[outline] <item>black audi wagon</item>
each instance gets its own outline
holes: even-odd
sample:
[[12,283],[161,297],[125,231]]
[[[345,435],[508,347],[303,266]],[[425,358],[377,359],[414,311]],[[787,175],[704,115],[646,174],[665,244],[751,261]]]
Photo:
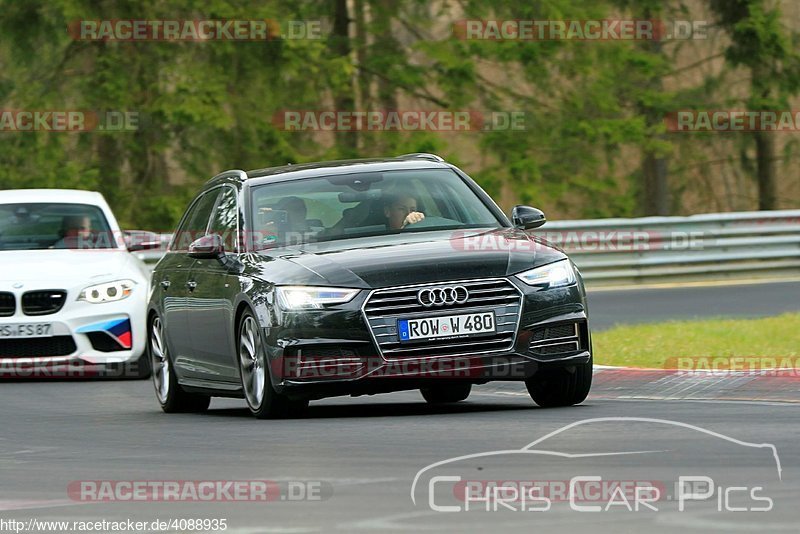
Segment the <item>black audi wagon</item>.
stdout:
[[533,400],[542,407],[573,405],[586,399],[592,381],[592,355],[585,292],[579,271],[563,252],[529,232],[545,223],[544,213],[532,207],[516,206],[509,219],[485,192],[461,170],[432,154],[410,154],[394,158],[327,162],[221,173],[209,181],[187,208],[167,252],[153,272],[147,318],[148,344],[157,398],[164,412],[205,411],[212,396],[244,398],[251,412],[259,418],[299,415],[311,400],[340,395],[359,395],[417,389],[430,404],[466,400],[473,385],[498,380],[524,381]]

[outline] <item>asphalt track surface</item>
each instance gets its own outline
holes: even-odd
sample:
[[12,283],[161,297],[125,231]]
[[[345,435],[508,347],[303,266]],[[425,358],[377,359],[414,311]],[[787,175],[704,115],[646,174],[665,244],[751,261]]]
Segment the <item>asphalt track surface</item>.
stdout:
[[[370,532],[531,532],[796,532],[800,519],[800,379],[793,375],[766,379],[747,377],[688,377],[600,369],[589,399],[578,407],[540,410],[530,399],[521,383],[494,383],[476,387],[467,402],[443,407],[428,406],[417,392],[315,401],[302,419],[263,422],[251,418],[242,401],[214,399],[208,414],[166,415],[158,409],[150,381],[8,380],[0,383],[0,532],[13,531],[8,521],[143,521],[152,529],[152,520],[225,519],[229,533]],[[606,328],[614,324],[709,316],[752,317],[797,310],[799,283],[774,283],[753,285],[593,292],[589,294],[593,328]],[[168,502],[147,500],[100,502],[69,490],[79,481],[270,481],[269,502]],[[457,482],[434,481],[434,476],[454,476],[481,489],[496,480],[544,484],[547,500],[495,498],[481,500],[477,491],[468,512]],[[631,512],[637,496],[613,494],[607,489],[631,481],[658,488],[659,498]],[[563,493],[568,482],[582,476],[600,476],[606,493],[581,495],[581,481],[572,493]],[[695,486],[706,497],[689,500],[690,486],[675,487],[680,476],[708,477],[715,487]],[[459,512],[433,511],[430,504],[458,506]],[[600,506],[600,512],[578,511],[572,506]],[[221,532],[212,529],[180,531]]]
[[[166,415],[159,411],[149,381],[43,381],[0,383],[2,434],[0,441],[0,520],[143,521],[196,518],[227,519],[228,533],[417,531],[461,532],[554,530],[560,532],[791,532],[796,532],[800,514],[800,444],[797,439],[800,406],[792,403],[760,402],[622,400],[617,389],[600,387],[582,406],[542,410],[534,405],[520,384],[481,385],[465,403],[435,408],[424,403],[416,391],[370,397],[329,399],[312,403],[304,419],[261,422],[251,418],[242,401],[215,399],[208,414]],[[568,500],[554,498],[550,510],[522,512],[501,507],[448,513],[434,511],[428,506],[430,476],[438,472],[468,480],[529,480],[570,481],[574,476],[598,475],[607,481],[660,481],[664,497],[656,502],[657,512],[642,507],[638,513],[617,507],[607,512],[579,512],[570,508]],[[87,480],[140,481],[267,480],[282,484],[309,484],[318,500],[255,502],[82,502],[67,492],[71,482]],[[416,485],[416,505],[411,499],[412,483],[421,468],[449,458],[496,450],[514,451],[569,424],[599,418],[614,418],[609,421],[588,421],[548,439],[536,448],[578,455],[574,457],[506,454],[424,472]],[[756,495],[772,499],[772,510],[765,512],[718,511],[720,488],[762,486]],[[672,485],[678,476],[702,476],[715,481],[715,497],[686,504],[680,513]],[[435,485],[435,504],[448,502],[454,494],[446,485]],[[721,508],[763,504],[748,498],[743,503],[733,498]],[[776,452],[750,446],[744,444],[773,444]],[[605,506],[609,499],[601,497],[587,503]],[[658,419],[666,422],[634,420],[628,418]],[[780,458],[780,479],[774,458]]]
[[605,290],[588,291],[588,300],[592,330],[602,330],[621,324],[651,323],[672,320],[725,317],[730,318],[753,318],[777,315],[782,313],[800,311],[800,281],[787,281],[732,285],[693,286],[644,289]]

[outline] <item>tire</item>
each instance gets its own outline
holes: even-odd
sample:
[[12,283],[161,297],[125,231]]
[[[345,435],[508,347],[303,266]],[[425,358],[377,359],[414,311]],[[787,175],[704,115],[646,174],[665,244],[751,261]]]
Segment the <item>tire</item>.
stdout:
[[296,417],[302,415],[308,405],[308,400],[291,400],[287,396],[279,394],[272,385],[262,331],[252,313],[249,309],[242,314],[237,330],[237,357],[244,396],[251,414],[260,419],[274,419]]
[[541,371],[525,381],[528,392],[536,404],[543,408],[569,406],[581,403],[586,399],[591,388],[593,363],[591,359],[587,363],[563,368]]
[[462,401],[468,398],[471,392],[472,384],[467,383],[465,384],[455,384],[440,386],[436,386],[428,388],[421,388],[420,391],[423,397],[428,403],[433,404],[453,403]]
[[169,413],[203,412],[208,409],[210,402],[210,396],[189,393],[183,390],[178,383],[167,347],[163,325],[160,318],[156,316],[150,323],[148,337],[147,352],[150,358],[150,366],[157,399],[163,411]]
[[151,376],[151,358],[149,353],[146,349],[139,358],[134,362],[105,364],[100,377],[110,379],[131,380],[146,379]]
[[126,373],[126,377],[134,379],[146,379],[151,377],[151,359],[148,352],[145,350],[141,357],[136,361],[134,366]]

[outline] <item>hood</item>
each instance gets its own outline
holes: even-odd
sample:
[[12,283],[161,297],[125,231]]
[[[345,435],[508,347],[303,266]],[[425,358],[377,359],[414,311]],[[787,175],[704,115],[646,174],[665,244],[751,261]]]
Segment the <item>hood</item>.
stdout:
[[67,287],[93,282],[94,280],[105,281],[115,276],[124,277],[139,277],[141,271],[136,264],[137,260],[124,250],[111,249],[103,250],[85,250],[50,249],[46,250],[6,251],[0,252],[0,284],[5,285],[18,282],[34,282],[54,284]]
[[565,254],[542,239],[531,236],[517,229],[492,229],[425,232],[342,240],[304,245],[263,252],[259,256],[270,264],[262,266],[268,273],[265,278],[280,284],[319,285],[371,288],[452,280],[495,277],[502,277],[565,258]]

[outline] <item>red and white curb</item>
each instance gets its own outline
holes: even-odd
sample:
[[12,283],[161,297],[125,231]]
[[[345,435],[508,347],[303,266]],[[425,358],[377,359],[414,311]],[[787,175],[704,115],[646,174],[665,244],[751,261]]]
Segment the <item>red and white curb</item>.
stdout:
[[800,369],[767,369],[755,371],[705,370],[646,369],[604,366],[595,366],[595,370],[591,395],[598,398],[637,398],[667,400],[731,400],[800,402]]
[[[749,371],[698,370],[690,371],[671,369],[653,369],[594,365],[593,385],[588,399],[638,400],[684,400],[733,402],[737,401],[789,403],[800,403],[800,369],[767,369],[753,372]],[[475,392],[491,395],[529,397],[524,387],[514,382],[493,382],[480,388]]]

